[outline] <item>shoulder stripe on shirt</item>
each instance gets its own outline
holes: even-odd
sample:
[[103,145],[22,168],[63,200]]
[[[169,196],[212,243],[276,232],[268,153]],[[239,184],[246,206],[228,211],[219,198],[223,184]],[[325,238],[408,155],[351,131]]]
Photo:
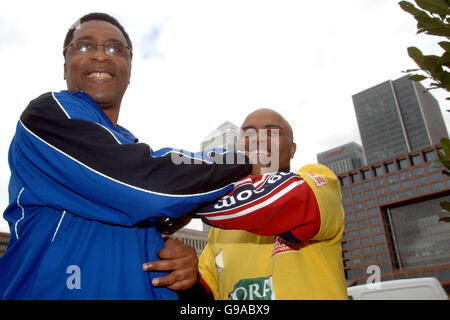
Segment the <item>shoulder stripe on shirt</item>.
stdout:
[[[254,184],[248,183],[237,185],[233,191],[233,195],[228,195],[219,200],[213,207],[214,211],[201,211],[195,214],[201,216],[205,216],[209,220],[220,220],[211,218],[217,216],[229,217],[233,216],[237,212],[241,212],[248,207],[252,207],[252,210],[243,214],[243,215],[259,209],[265,206],[260,206],[264,201],[267,205],[273,202],[266,202],[272,198],[276,200],[297,186],[301,185],[305,181],[298,176],[294,175],[289,177],[281,183],[276,185],[272,188],[263,188],[265,185],[258,181]],[[246,184],[253,188],[256,184],[260,188],[255,188],[253,192],[259,194],[250,201],[239,205],[240,195],[244,193],[244,198],[251,197],[250,190],[245,189]],[[269,177],[265,177],[263,182],[267,182]],[[295,183],[295,187],[291,185]],[[290,190],[283,191],[288,188]],[[226,209],[219,210],[224,207]],[[211,209],[211,206],[207,207]]]
[[24,219],[24,208],[20,203],[20,197],[23,191],[24,191],[24,186],[20,191],[17,198],[17,204],[21,209],[22,213],[22,217],[16,221],[15,225],[15,229],[16,239],[19,239],[18,230],[18,223],[22,220]]
[[247,205],[252,205],[248,208],[243,210],[239,210],[238,212],[231,214],[220,215],[211,217],[208,217],[208,220],[220,220],[231,219],[244,216],[265,207],[280,199],[282,197],[298,186],[299,186],[305,182],[302,180],[294,181],[286,187],[280,190],[276,190],[280,192],[278,192],[264,201],[257,204],[252,204],[251,202]]
[[69,119],[71,119],[70,115],[68,113],[65,109],[61,104],[57,98],[55,96],[53,91],[51,94],[53,98],[57,103],[58,105],[67,117]]

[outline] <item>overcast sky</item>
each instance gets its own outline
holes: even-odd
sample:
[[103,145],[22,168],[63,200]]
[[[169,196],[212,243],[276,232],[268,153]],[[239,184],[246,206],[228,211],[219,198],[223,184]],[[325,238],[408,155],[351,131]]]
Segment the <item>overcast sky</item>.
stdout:
[[[95,11],[110,13],[122,23],[133,41],[134,51],[131,83],[123,101],[119,123],[155,149],[168,146],[198,151],[203,138],[226,120],[239,126],[247,114],[258,108],[269,107],[279,111],[292,124],[298,151],[292,163],[293,170],[304,164],[317,162],[315,154],[351,141],[360,141],[352,99],[352,95],[387,80],[394,80],[404,75],[401,71],[416,67],[405,51],[408,46],[417,46],[426,54],[441,54],[442,50],[437,46],[438,38],[416,34],[416,23],[412,16],[402,11],[395,0],[249,1],[245,0],[209,1],[80,1],[15,1],[0,3],[0,86],[1,90],[0,145],[0,212],[7,206],[9,173],[7,153],[19,116],[30,100],[45,92],[66,89],[63,74],[62,46],[67,29],[84,14]],[[449,106],[445,104],[445,91],[431,91],[440,102],[447,128],[450,122]],[[8,231],[7,223],[0,218],[0,231]]]

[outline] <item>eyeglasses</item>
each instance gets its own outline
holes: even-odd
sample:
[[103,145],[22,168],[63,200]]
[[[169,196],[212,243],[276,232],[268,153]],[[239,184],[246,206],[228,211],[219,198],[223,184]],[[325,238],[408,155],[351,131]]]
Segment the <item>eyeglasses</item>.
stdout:
[[103,46],[103,49],[106,55],[116,57],[127,57],[127,48],[130,52],[132,57],[132,50],[128,47],[119,42],[115,41],[110,41],[103,44],[98,44],[90,40],[77,40],[62,49],[64,53],[69,47],[73,46],[75,51],[80,54],[91,54],[97,51],[97,46]]

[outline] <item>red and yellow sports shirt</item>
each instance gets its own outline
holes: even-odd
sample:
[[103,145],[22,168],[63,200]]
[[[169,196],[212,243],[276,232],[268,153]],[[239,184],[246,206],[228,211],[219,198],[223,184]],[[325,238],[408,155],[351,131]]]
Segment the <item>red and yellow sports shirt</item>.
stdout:
[[302,167],[296,174],[279,172],[256,177],[248,177],[240,180],[232,191],[217,202],[201,209],[198,214],[202,217],[203,221],[213,226],[209,235],[208,242],[200,258],[199,268],[202,281],[207,284],[216,299],[250,300],[289,299],[347,299],[347,294],[343,269],[341,241],[344,227],[344,212],[342,207],[340,187],[336,177],[326,166],[315,164]]

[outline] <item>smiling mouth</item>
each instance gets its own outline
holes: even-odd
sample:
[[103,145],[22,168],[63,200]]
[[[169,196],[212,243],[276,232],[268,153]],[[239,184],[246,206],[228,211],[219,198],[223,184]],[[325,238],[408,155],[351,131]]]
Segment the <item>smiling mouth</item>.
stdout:
[[92,72],[87,75],[88,79],[97,79],[102,80],[107,79],[111,79],[112,77],[109,73],[103,72]]

